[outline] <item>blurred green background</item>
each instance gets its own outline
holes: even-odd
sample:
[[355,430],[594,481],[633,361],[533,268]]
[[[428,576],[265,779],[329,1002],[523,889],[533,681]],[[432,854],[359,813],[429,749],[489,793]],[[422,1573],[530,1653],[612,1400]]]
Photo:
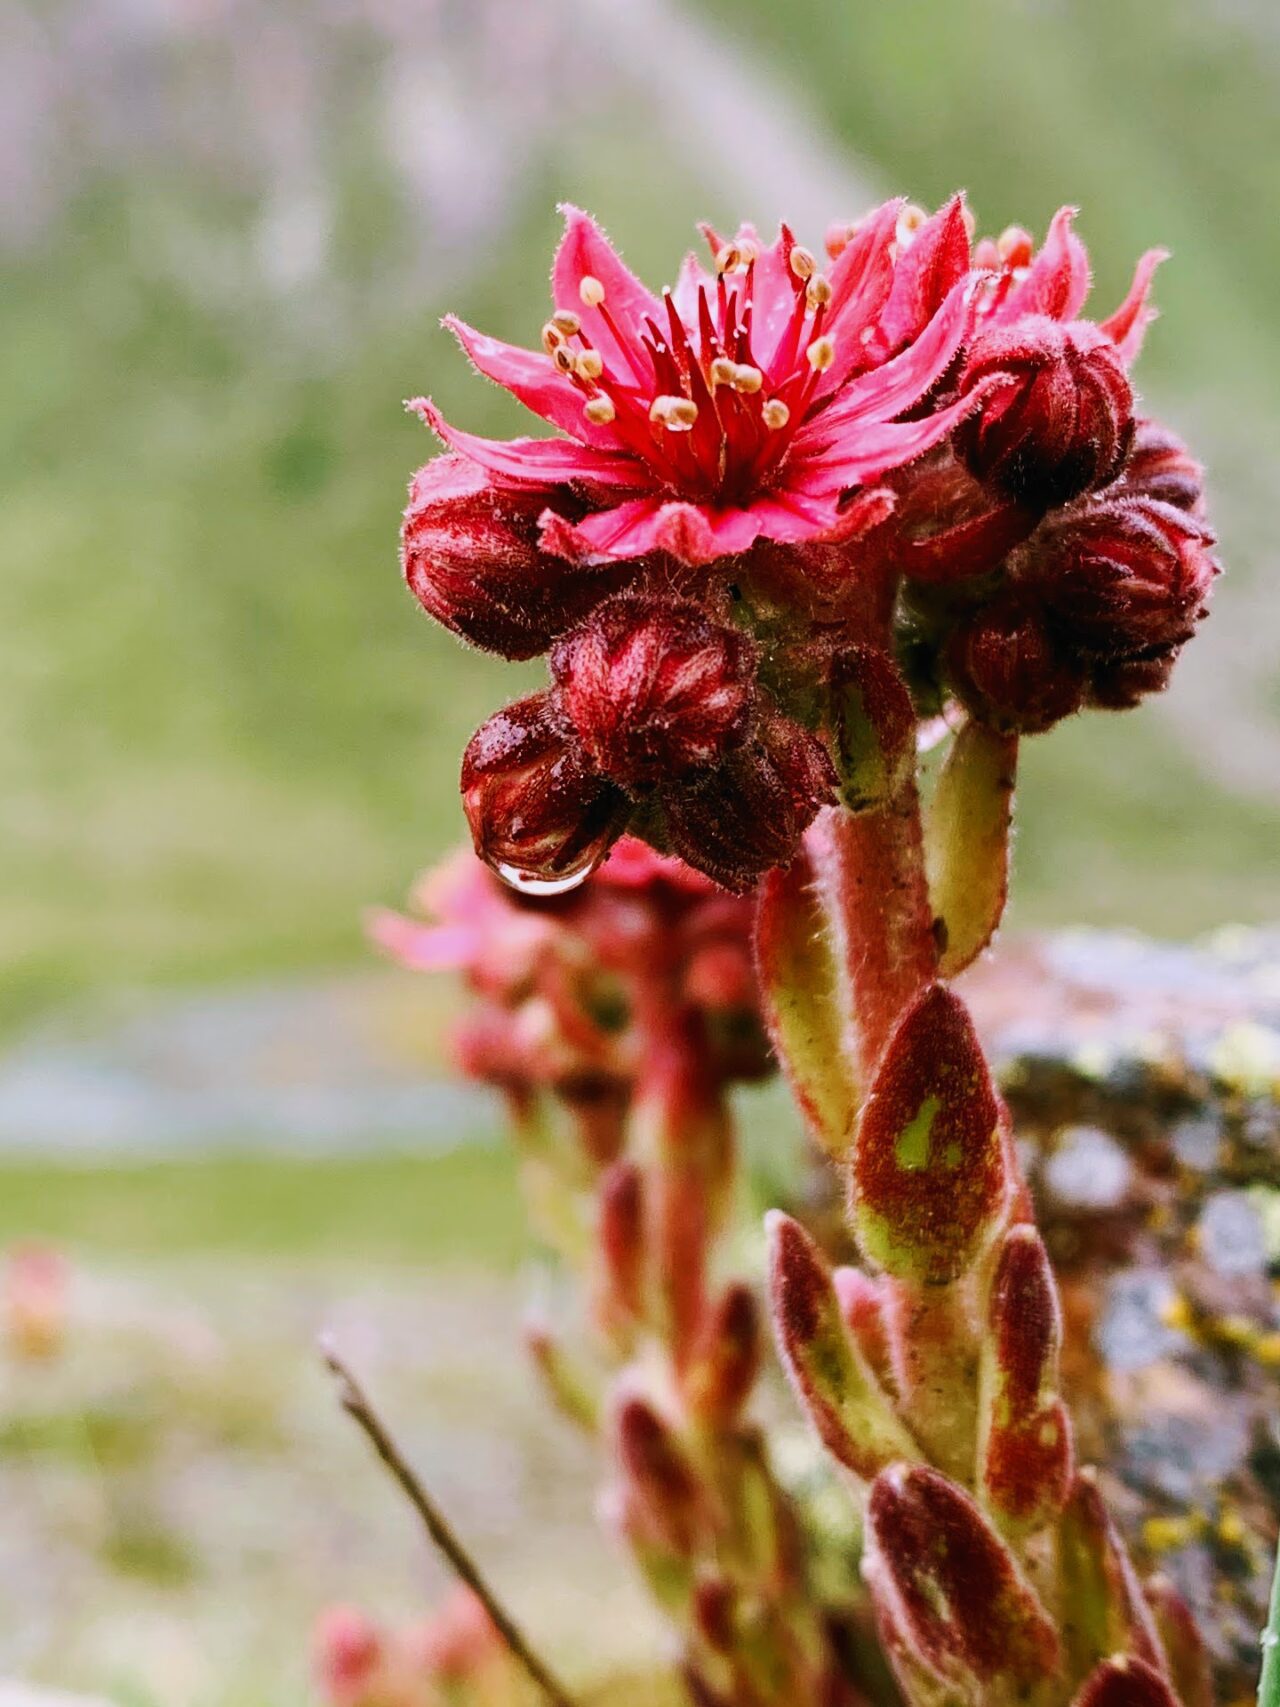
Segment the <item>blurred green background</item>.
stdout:
[[1026,762],[1017,894],[1021,921],[1127,921],[1168,935],[1279,911],[1276,544],[1270,525],[1280,353],[1275,287],[1280,261],[1280,35],[1269,5],[1169,0],[979,0],[831,6],[826,0],[607,3],[237,4],[232,0],[46,0],[8,15],[7,268],[0,361],[3,432],[0,947],[6,1019],[12,1023],[79,990],[346,965],[362,957],[356,917],[459,835],[455,756],[475,721],[519,685],[517,672],[459,648],[413,608],[398,583],[394,535],[406,476],[433,448],[399,401],[425,388],[475,430],[515,424],[503,397],[472,377],[436,320],[448,305],[494,331],[529,340],[541,321],[558,198],[594,208],[636,266],[658,280],[670,273],[698,216],[769,221],[790,208],[816,241],[821,220],[898,189],[930,205],[963,183],[986,230],[1017,218],[1039,231],[1060,201],[1078,202],[1103,306],[1119,299],[1138,251],[1159,241],[1176,252],[1158,280],[1163,312],[1139,371],[1147,395],[1208,456],[1229,581],[1168,702],[1124,719],[1096,717],[1033,745]]
[[[641,273],[669,278],[699,219],[791,219],[807,238],[899,190],[930,207],[963,185],[986,232],[1018,220],[1040,233],[1059,203],[1078,203],[1104,311],[1120,299],[1141,249],[1171,247],[1139,384],[1207,460],[1228,579],[1169,696],[1126,718],[1093,716],[1026,747],[1014,921],[1131,924],[1166,936],[1280,916],[1280,551],[1270,517],[1280,449],[1280,25],[1268,0],[789,0],[0,0],[0,482],[0,1035],[140,992],[342,977],[368,963],[358,917],[460,837],[456,757],[476,722],[538,675],[466,652],[420,614],[398,582],[395,533],[408,474],[434,447],[400,400],[425,390],[473,431],[517,429],[520,411],[470,373],[437,320],[447,308],[514,340],[537,337],[562,198],[593,209]],[[0,1583],[19,1582],[18,1616],[0,1619],[0,1665],[166,1707],[305,1699],[305,1621],[326,1596],[417,1597],[416,1550],[339,1425],[310,1366],[310,1333],[351,1287],[381,1287],[375,1350],[426,1421],[423,1452],[551,1645],[590,1624],[544,1534],[510,1540],[513,1511],[555,1524],[539,1466],[558,1453],[521,1382],[509,1272],[524,1248],[506,1159],[481,1151],[449,1157],[212,1157],[151,1163],[0,1161],[0,1240],[35,1233],[65,1242],[85,1269],[84,1363],[8,1397],[28,1423],[0,1432],[0,1477],[17,1542],[0,1545]],[[569,1547],[581,1555],[591,1492],[581,1473]],[[515,1435],[517,1468],[484,1456]],[[496,1348],[478,1378],[474,1344]]]

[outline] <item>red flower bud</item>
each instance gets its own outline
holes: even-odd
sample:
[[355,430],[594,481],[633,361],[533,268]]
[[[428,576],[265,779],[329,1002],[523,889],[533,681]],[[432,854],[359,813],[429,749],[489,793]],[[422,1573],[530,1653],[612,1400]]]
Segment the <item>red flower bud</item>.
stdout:
[[654,597],[616,597],[599,607],[586,623],[555,645],[551,662],[563,706],[596,769],[624,786],[641,789],[711,763],[744,739],[751,711],[754,681],[753,650],[745,635],[709,620],[697,606],[687,601]]
[[684,860],[733,892],[746,892],[768,869],[790,863],[803,832],[821,806],[832,798],[835,777],[826,749],[814,735],[786,716],[771,714],[762,717],[751,737],[704,778],[691,785],[659,790],[672,847]]
[[1134,494],[1154,499],[1195,515],[1201,515],[1203,507],[1203,468],[1177,436],[1152,419],[1138,420],[1135,434],[1123,475],[1124,487]]
[[[1009,1552],[965,1491],[932,1468],[897,1464],[876,1478],[869,1497],[863,1570],[874,1597],[888,1652],[912,1699],[954,1700],[1014,1699],[1057,1670],[1061,1658],[1053,1624]],[[923,1677],[958,1686],[957,1694],[917,1695],[909,1686]]]
[[313,1637],[314,1660],[317,1679],[325,1699],[336,1707],[354,1707],[371,1697],[385,1658],[385,1642],[382,1633],[364,1613],[353,1607],[335,1606],[323,1612],[317,1622]]
[[974,475],[1006,495],[1037,508],[1053,508],[1116,478],[1123,465],[1134,430],[1132,391],[1120,356],[1112,341],[1088,321],[1063,325],[1042,316],[1026,316],[1007,326],[997,326],[981,334],[973,344],[961,381],[962,394],[996,374],[1008,380],[956,429],[955,447]]
[[1109,710],[1128,710],[1133,708],[1145,697],[1165,690],[1169,684],[1181,648],[1176,646],[1136,657],[1097,661],[1090,673],[1086,702],[1094,707]]
[[947,674],[954,692],[978,720],[1004,733],[1040,733],[1080,708],[1084,695],[1085,673],[1082,666],[1061,655],[1055,647],[1043,615],[1033,603],[1011,591],[986,604],[962,620],[948,642],[945,659]]
[[407,585],[430,615],[468,642],[511,659],[529,658],[545,651],[555,637],[581,618],[621,581],[620,566],[580,567],[543,551],[538,544],[538,518],[546,507],[547,493],[538,487],[499,484],[488,472],[461,455],[449,454],[435,458],[415,475],[402,527],[402,565]]
[[1212,582],[1220,570],[1211,552],[1212,536],[1206,527],[1183,511],[1154,499],[1117,497],[1098,500],[1048,530],[1025,572],[1042,593],[1058,636],[1073,652],[1104,659],[1144,654],[1181,644],[1191,637],[1206,608]]
[[544,691],[519,701],[490,717],[473,736],[463,756],[461,780],[463,804],[478,855],[497,870],[515,873],[536,881],[555,882],[583,874],[597,865],[624,828],[630,805],[614,786],[592,771],[556,715],[552,696]]

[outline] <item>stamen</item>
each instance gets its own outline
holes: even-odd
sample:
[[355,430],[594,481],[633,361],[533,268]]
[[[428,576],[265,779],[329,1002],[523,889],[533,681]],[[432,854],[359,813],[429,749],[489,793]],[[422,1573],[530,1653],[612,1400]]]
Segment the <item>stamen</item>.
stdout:
[[1002,263],[1008,268],[1017,268],[1029,265],[1034,251],[1034,242],[1029,232],[1019,226],[1011,225],[1002,232],[996,243],[997,252]]
[[786,426],[790,419],[790,410],[785,402],[777,398],[766,401],[761,412],[761,417],[766,428],[773,432]]
[[825,372],[833,365],[835,353],[835,342],[833,336],[825,335],[816,339],[807,347],[806,358],[811,368],[816,372]]
[[738,265],[742,270],[746,270],[758,259],[759,251],[758,245],[753,242],[740,240],[737,246],[738,250]]
[[715,259],[715,266],[718,274],[723,274],[735,270],[739,264],[739,250],[736,244],[727,243],[717,253]]
[[689,432],[698,419],[697,405],[684,396],[664,394],[654,399],[649,412],[649,417],[652,422],[663,425],[670,432]]
[[848,245],[856,231],[856,224],[849,222],[835,222],[829,226],[825,235],[824,246],[830,259],[834,262]]
[[607,395],[602,394],[592,398],[584,404],[583,414],[587,421],[594,425],[607,425],[615,419],[616,411],[614,403]]
[[815,274],[809,280],[806,291],[807,306],[815,311],[831,302],[833,295],[833,288],[828,278],[822,274]]
[[816,268],[816,258],[810,249],[797,245],[792,248],[789,257],[789,268],[796,279],[804,281],[811,278]]
[[916,234],[926,221],[928,217],[924,209],[915,204],[908,204],[899,215],[895,230],[895,238],[900,250],[909,248]]
[[566,337],[574,335],[581,330],[581,323],[577,314],[568,310],[558,310],[552,315],[551,324]]
[[735,365],[731,382],[735,390],[744,393],[756,393],[762,388],[763,376],[760,370],[753,365],[744,363]]
[[587,380],[598,379],[603,370],[603,359],[599,351],[593,348],[577,351],[575,357],[575,368],[578,375]]
[[584,305],[590,308],[599,308],[605,299],[605,289],[600,280],[593,275],[585,274],[581,279],[579,285],[579,292],[580,298]]
[[543,325],[541,332],[541,341],[544,351],[549,355],[554,355],[556,350],[563,342],[563,334],[553,320],[550,320]]
[[575,353],[562,343],[555,347],[552,353],[554,363],[559,372],[567,374],[573,372],[576,367],[576,360]]
[[732,385],[734,381],[737,365],[727,357],[718,357],[710,363],[709,376],[712,386],[725,385]]

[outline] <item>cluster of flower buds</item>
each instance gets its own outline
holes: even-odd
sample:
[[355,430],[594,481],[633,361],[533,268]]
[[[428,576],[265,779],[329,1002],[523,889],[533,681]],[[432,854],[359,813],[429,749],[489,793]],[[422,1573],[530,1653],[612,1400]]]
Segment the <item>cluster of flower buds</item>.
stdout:
[[777,1212],[770,1218],[771,1284],[777,1340],[797,1394],[824,1444],[860,1492],[867,1527],[863,1566],[882,1646],[905,1700],[910,1704],[1036,1702],[1174,1707],[1212,1700],[1204,1651],[1167,1584],[1150,1598],[1140,1585],[1090,1472],[1075,1466],[1071,1425],[1057,1387],[1061,1323],[1056,1284],[1017,1177],[1009,1129],[966,1009],[946,987],[933,985],[902,1018],[881,1059],[846,1156],[852,1227],[867,1268],[832,1268],[800,1224]]
[[483,1606],[469,1590],[459,1587],[434,1614],[400,1628],[386,1629],[355,1608],[337,1605],[320,1614],[313,1636],[313,1666],[322,1697],[329,1707],[528,1707],[534,1697],[524,1674],[514,1662]]
[[57,1355],[66,1339],[70,1274],[66,1259],[57,1249],[33,1243],[17,1245],[8,1252],[0,1295],[5,1342],[14,1356],[27,1361],[42,1361]]
[[463,761],[462,794],[478,853],[513,880],[550,887],[582,880],[627,829],[739,891],[790,860],[807,825],[840,788],[839,730],[833,704],[848,645],[891,622],[927,711],[953,700],[1002,733],[1036,733],[1086,704],[1119,709],[1162,687],[1204,609],[1216,567],[1201,510],[1199,468],[1172,435],[1138,416],[1128,371],[1153,313],[1146,300],[1160,251],[1143,256],[1127,299],[1104,321],[1083,318],[1089,260],[1063,209],[1039,250],[1019,228],[976,244],[959,196],[931,217],[895,201],[828,235],[825,263],[783,227],[770,245],[745,226],[731,240],[707,229],[711,269],[688,257],[674,286],[657,297],[632,275],[589,217],[569,208],[539,351],[520,350],[448,320],[474,364],[566,436],[492,442],[453,428],[425,399],[414,405],[450,448],[415,477],[402,535],[405,577],[425,609],[465,640],[515,659],[550,654],[552,686],[500,711],[476,733]]

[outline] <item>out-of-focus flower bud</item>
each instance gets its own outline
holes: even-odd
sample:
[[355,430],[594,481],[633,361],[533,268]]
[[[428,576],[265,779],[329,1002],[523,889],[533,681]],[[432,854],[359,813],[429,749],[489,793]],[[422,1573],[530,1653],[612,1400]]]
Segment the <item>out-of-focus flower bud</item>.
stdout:
[[724,1576],[704,1576],[699,1579],[695,1587],[691,1607],[694,1623],[703,1640],[716,1652],[732,1656],[738,1636],[737,1625],[737,1609],[738,1595],[732,1583]]
[[18,1357],[33,1361],[51,1358],[60,1351],[66,1335],[69,1276],[66,1260],[58,1250],[35,1243],[15,1246],[9,1253],[0,1298],[7,1347]]
[[777,1210],[765,1218],[769,1244],[770,1296],[778,1350],[803,1408],[829,1452],[857,1475],[867,1479],[895,1460],[919,1458],[919,1448],[895,1413],[870,1364],[847,1329],[829,1269],[813,1241],[798,1223]]
[[1043,598],[1061,642],[1081,655],[1105,659],[1143,654],[1182,644],[1192,636],[1206,606],[1219,567],[1212,553],[1212,536],[1204,524],[1177,508],[1152,499],[1106,496],[1074,512],[1037,539],[1034,559],[1026,572]]
[[949,989],[935,983],[905,1014],[887,1045],[860,1120],[853,1150],[850,1195],[853,1226],[864,1254],[887,1272],[916,1285],[938,1285],[955,1279],[969,1268],[993,1233],[1006,1201],[1008,1186],[1000,1128],[1001,1113],[978,1039],[964,1004]]
[[600,1396],[592,1372],[585,1369],[572,1359],[540,1313],[527,1318],[523,1326],[523,1337],[527,1351],[557,1409],[569,1420],[589,1434],[597,1433],[600,1417]]
[[1019,1224],[1006,1235],[997,1261],[982,1352],[981,1385],[982,1439],[980,1449],[981,1494],[985,1504],[1004,1532],[1018,1536],[1044,1527],[1065,1504],[1072,1475],[1073,1447],[1070,1421],[1056,1388],[1062,1329],[1057,1291],[1044,1246],[1032,1226]]
[[359,1707],[372,1700],[385,1659],[385,1639],[377,1627],[365,1614],[353,1607],[335,1606],[324,1611],[317,1620],[312,1641],[314,1669],[318,1684],[326,1700],[334,1707]]
[[407,1658],[418,1668],[448,1688],[467,1683],[493,1663],[506,1661],[507,1651],[499,1633],[480,1599],[467,1587],[458,1585],[439,1609],[402,1638]]
[[754,649],[745,635],[713,622],[690,601],[653,597],[617,597],[600,606],[583,625],[555,645],[551,661],[562,704],[593,765],[612,780],[632,789],[643,789],[714,763],[746,737],[754,691]]
[[695,1415],[720,1428],[728,1427],[737,1419],[748,1399],[760,1367],[762,1348],[760,1313],[755,1297],[748,1285],[738,1282],[729,1285],[708,1311],[693,1350],[683,1384],[685,1398]]
[[[966,1492],[930,1467],[898,1464],[878,1475],[869,1496],[863,1572],[870,1587],[888,1654],[911,1700],[947,1700],[945,1685],[953,1685],[956,1700],[1016,1699],[1032,1693],[1034,1686],[1057,1671],[1062,1656],[1054,1626],[1009,1551]],[[926,1678],[934,1683],[934,1693],[917,1692]]]
[[640,1318],[643,1311],[644,1263],[645,1255],[642,1174],[636,1165],[626,1160],[615,1162],[602,1179],[597,1193],[596,1218],[596,1247],[598,1276],[597,1313],[606,1331],[619,1332]]
[[1073,1707],[1181,1707],[1178,1698],[1157,1669],[1146,1662],[1122,1656],[1107,1661],[1096,1668],[1076,1698]]
[[587,872],[599,863],[625,826],[629,805],[618,789],[594,772],[556,714],[552,695],[544,692],[527,697],[494,714],[473,736],[463,756],[461,782],[463,803],[478,855],[501,873],[552,884]]
[[692,1557],[701,1524],[703,1497],[695,1472],[668,1424],[644,1398],[633,1396],[624,1398],[616,1418],[616,1439],[619,1462],[625,1480],[654,1530],[679,1557]]
[[975,718],[997,730],[1008,734],[1042,732],[1081,707],[1085,689],[1085,668],[1062,654],[1055,646],[1042,611],[1033,602],[1010,591],[964,617],[952,633],[945,652],[946,672],[953,691]]
[[573,1122],[576,1137],[586,1160],[594,1167],[606,1167],[618,1156],[625,1140],[625,1122],[630,1103],[630,1085],[627,1080],[604,1071],[579,1070],[555,1082],[556,1097]]
[[1193,515],[1201,515],[1203,508],[1203,467],[1191,454],[1181,439],[1157,422],[1142,418],[1138,423],[1123,475],[1124,488],[1129,492],[1165,503]]
[[435,458],[415,475],[402,529],[402,562],[406,583],[428,613],[457,635],[482,648],[512,659],[528,658],[545,651],[555,637],[582,617],[622,579],[615,565],[580,567],[544,552],[538,546],[538,518],[546,506],[547,492],[532,486],[502,485],[472,461],[454,453]]
[[1132,390],[1116,346],[1088,321],[1062,325],[1044,316],[1028,316],[1011,325],[994,327],[982,333],[973,344],[961,380],[962,394],[996,374],[1008,379],[956,429],[955,448],[974,474],[993,488],[1036,509],[1053,508],[1115,479],[1123,465],[1134,430]]
[[765,871],[791,861],[801,835],[820,807],[833,797],[834,773],[825,748],[816,737],[793,720],[775,713],[762,717],[751,737],[703,779],[687,787],[660,790],[666,826],[674,848],[687,863],[709,875],[728,890],[741,893],[753,887]]

